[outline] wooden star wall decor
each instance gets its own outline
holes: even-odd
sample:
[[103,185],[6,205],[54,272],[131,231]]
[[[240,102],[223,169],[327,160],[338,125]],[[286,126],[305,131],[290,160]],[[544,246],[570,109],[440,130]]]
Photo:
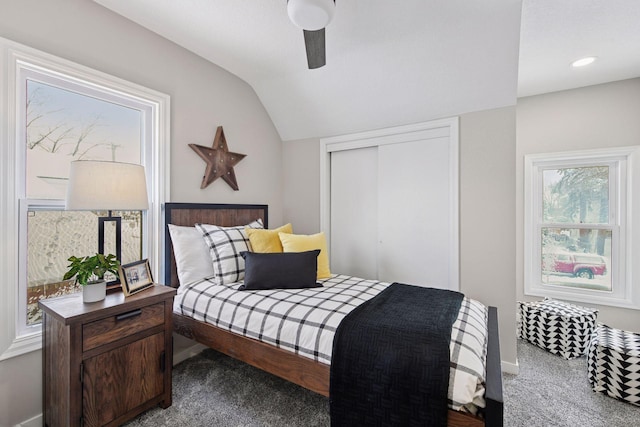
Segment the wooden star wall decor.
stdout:
[[201,185],[201,189],[205,188],[218,178],[222,178],[228,185],[236,191],[240,190],[239,189],[233,167],[247,155],[237,153],[229,152],[222,126],[218,126],[214,140],[211,148],[195,144],[188,144],[206,163],[206,168]]

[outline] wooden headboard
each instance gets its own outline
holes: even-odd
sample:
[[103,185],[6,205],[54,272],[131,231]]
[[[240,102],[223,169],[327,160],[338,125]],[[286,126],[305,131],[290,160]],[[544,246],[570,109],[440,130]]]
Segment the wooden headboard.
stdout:
[[173,248],[169,232],[168,223],[180,226],[193,226],[197,223],[211,224],[225,227],[232,226],[245,225],[259,218],[263,221],[265,228],[268,228],[268,205],[222,204],[182,203],[166,203],[164,206],[165,220],[164,224],[165,234],[164,255],[165,259],[164,284],[177,288],[179,284],[175,259],[173,252]]

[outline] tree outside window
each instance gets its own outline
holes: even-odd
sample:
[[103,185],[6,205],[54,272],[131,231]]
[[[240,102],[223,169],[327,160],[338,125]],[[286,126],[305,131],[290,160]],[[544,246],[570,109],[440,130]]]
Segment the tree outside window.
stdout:
[[551,285],[574,287],[594,290],[611,291],[611,228],[609,224],[609,182],[610,168],[606,166],[589,166],[587,167],[546,169],[542,173],[542,182],[541,275],[543,283]]

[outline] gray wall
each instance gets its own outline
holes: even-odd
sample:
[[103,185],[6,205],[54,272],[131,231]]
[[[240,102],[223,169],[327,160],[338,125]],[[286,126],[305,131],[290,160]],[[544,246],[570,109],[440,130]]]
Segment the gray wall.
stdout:
[[309,234],[317,233],[320,229],[320,142],[318,138],[294,141],[284,141],[283,146],[283,174],[284,178],[283,189],[283,214],[284,222],[291,222],[294,226],[294,233]]
[[[270,219],[274,225],[282,222],[282,144],[270,118],[251,87],[235,76],[195,55],[90,1],[84,0],[3,0],[0,9],[0,36],[170,95],[171,99],[171,201],[223,203],[264,203],[270,206]],[[41,413],[41,351],[0,362],[0,426],[11,426]],[[230,150],[248,155],[235,169],[240,191],[235,192],[220,179],[201,191],[199,187],[206,164],[186,145],[192,142],[210,147],[217,125],[223,125]],[[0,333],[6,333],[6,325],[0,325]]]
[[[523,206],[524,158],[525,154],[544,153],[636,145],[640,145],[640,78],[616,82],[528,97],[520,98],[517,105],[516,184],[518,189],[516,201],[517,247],[517,300],[534,300],[541,299],[524,296],[523,240],[524,236],[523,226],[524,218]],[[639,330],[640,320],[640,310],[625,309],[581,303],[581,305],[599,308],[598,320],[613,327],[635,331]],[[640,279],[634,277],[632,286],[640,286]]]
[[502,108],[465,114],[460,117],[460,267],[461,291],[470,297],[498,308],[502,361],[513,365],[517,364],[515,327],[516,323],[515,260],[515,164],[515,107]]
[[[471,113],[460,116],[460,265],[461,291],[469,296],[499,309],[500,335],[503,361],[512,364],[516,364],[515,311],[515,163],[515,106]],[[320,188],[318,168],[320,152],[319,139],[298,141],[287,141],[283,143],[284,175],[287,179],[284,185],[284,220],[298,227],[298,223],[304,224],[304,229],[294,231],[312,233],[320,230],[319,208]]]

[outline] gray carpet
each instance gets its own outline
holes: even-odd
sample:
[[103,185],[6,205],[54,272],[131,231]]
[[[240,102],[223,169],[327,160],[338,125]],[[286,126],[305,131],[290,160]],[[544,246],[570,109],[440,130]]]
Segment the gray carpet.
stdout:
[[214,427],[249,426],[329,426],[329,414],[328,399],[324,397],[226,356],[212,350],[207,350],[175,366],[173,372],[173,405],[165,410],[155,408],[143,414],[135,420],[126,425],[130,427],[147,426],[195,427],[200,426]]
[[[165,410],[158,408],[148,411],[126,426],[133,427],[150,426],[329,426],[328,399],[210,350],[206,350],[198,355],[176,366],[173,373],[173,405]],[[525,426],[529,427],[574,426],[640,426],[640,408],[592,392],[587,382],[585,357],[568,361],[519,340],[518,345],[520,372],[518,376],[504,375],[505,427]]]
[[595,427],[640,426],[640,407],[629,404],[592,391],[588,382],[586,361],[585,357],[569,360],[549,353],[522,340],[518,340],[518,356],[520,368],[520,375],[504,375],[505,426],[512,427],[528,426],[559,427],[573,427],[584,426]]

